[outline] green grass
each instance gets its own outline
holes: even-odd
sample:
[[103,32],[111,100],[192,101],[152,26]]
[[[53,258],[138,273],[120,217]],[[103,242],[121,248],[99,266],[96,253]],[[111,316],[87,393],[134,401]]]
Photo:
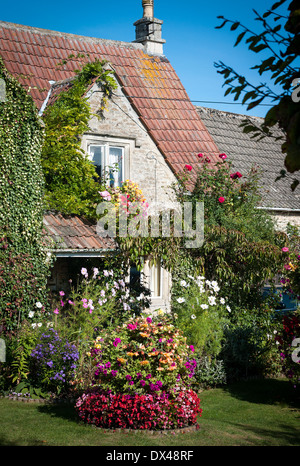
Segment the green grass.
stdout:
[[6,399],[0,399],[0,446],[105,446],[114,447],[129,446],[174,447],[187,446],[191,447],[202,446],[300,446],[300,439],[299,420],[300,406],[296,390],[284,379],[275,379],[241,382],[221,388],[203,391],[200,396],[203,412],[200,421],[200,429],[195,432],[163,435],[159,434],[151,435],[143,433],[105,432],[94,427],[79,423],[72,407],[68,405],[52,405],[28,403]]

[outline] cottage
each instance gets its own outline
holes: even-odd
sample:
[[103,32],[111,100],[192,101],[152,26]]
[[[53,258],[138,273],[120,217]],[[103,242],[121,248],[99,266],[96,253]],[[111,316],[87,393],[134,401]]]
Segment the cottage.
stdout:
[[[188,163],[197,163],[197,152],[205,153],[213,161],[218,160],[219,152],[229,152],[238,168],[245,163],[241,150],[235,151],[238,139],[237,119],[234,123],[234,133],[229,145],[222,137],[218,123],[224,126],[224,119],[232,121],[227,115],[205,109],[196,108],[191,102],[177,74],[164,54],[164,40],[162,36],[162,21],[154,17],[153,0],[142,0],[143,17],[135,23],[135,39],[129,43],[76,35],[5,22],[0,22],[1,56],[8,70],[30,91],[41,117],[47,105],[51,105],[52,97],[67,85],[78,65],[76,61],[67,60],[70,55],[88,54],[90,59],[107,60],[107,66],[115,72],[117,87],[108,103],[103,119],[91,118],[89,129],[82,138],[82,148],[93,163],[101,168],[118,162],[119,170],[114,179],[115,186],[130,178],[141,187],[148,202],[154,204],[169,205],[173,202],[170,186],[176,179],[176,175]],[[44,219],[45,232],[54,242],[53,252],[58,257],[49,284],[54,291],[67,286],[70,276],[80,269],[83,261],[101,260],[105,255],[115,253],[115,243],[109,239],[97,236],[96,226],[84,219],[75,216],[67,217],[53,213],[46,213]],[[151,290],[153,307],[169,307],[171,276],[160,267],[151,267],[147,264],[144,271],[145,283]],[[273,205],[282,212],[289,211],[296,215],[298,198],[292,194],[284,203]],[[87,96],[92,109],[98,108],[101,96],[95,84],[88,91]],[[274,192],[273,173],[269,172],[270,193]],[[270,199],[275,200],[273,195],[265,198],[267,208]],[[56,65],[66,59],[64,66]]]
[[[29,89],[41,115],[53,96],[73,75],[78,64],[68,59],[62,68],[56,65],[71,55],[88,54],[90,59],[105,60],[114,72],[118,87],[109,102],[103,119],[92,118],[89,125],[90,129],[82,139],[82,147],[92,161],[103,166],[118,162],[119,172],[115,180],[116,185],[127,179],[131,179],[141,187],[148,202],[168,205],[172,196],[170,186],[176,179],[176,173],[200,151],[207,153],[215,161],[218,155],[218,148],[203,123],[172,66],[163,53],[162,22],[154,17],[153,1],[143,1],[143,17],[135,23],[136,39],[128,43],[74,35],[4,22],[0,22],[1,55],[8,70]],[[55,241],[54,251],[58,259],[49,284],[54,290],[66,285],[76,262],[103,256],[115,249],[112,243],[96,236],[95,226],[78,217],[66,218],[58,214],[48,213],[43,220],[48,235]],[[152,289],[153,306],[169,306],[170,276],[164,269],[145,267],[146,284]],[[95,85],[87,92],[91,108],[98,107],[101,97]]]

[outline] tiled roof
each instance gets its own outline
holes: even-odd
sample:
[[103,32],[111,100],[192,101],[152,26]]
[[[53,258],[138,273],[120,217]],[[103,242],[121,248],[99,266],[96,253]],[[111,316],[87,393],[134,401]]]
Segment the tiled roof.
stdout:
[[175,71],[165,56],[150,55],[145,52],[142,44],[121,42],[99,39],[18,25],[12,23],[0,22],[0,53],[9,72],[16,76],[25,86],[31,86],[31,93],[39,109],[46,98],[50,87],[49,81],[60,81],[71,77],[78,64],[73,61],[69,61],[62,67],[57,67],[58,63],[67,58],[72,54],[76,55],[80,53],[88,54],[91,60],[96,58],[108,61],[116,72],[120,85],[153,139],[175,173],[183,168],[197,152],[204,152],[210,155],[213,161],[218,155],[218,150],[212,138],[199,117]]
[[[260,140],[251,138],[251,133],[248,134],[244,133],[240,125],[247,116],[201,107],[196,108],[203,122],[215,141],[220,151],[225,153],[232,162],[234,170],[243,173],[247,173],[254,164],[262,169],[262,177],[260,182],[263,195],[263,207],[295,210],[293,209],[300,209],[300,190],[299,185],[293,193],[290,187],[293,179],[297,178],[300,182],[300,177],[299,172],[292,174],[288,174],[286,178],[274,182],[279,174],[284,168],[284,155],[281,150],[282,141],[276,139],[272,137],[266,137]],[[251,117],[256,125],[262,124],[263,119],[256,117]],[[276,136],[280,136],[280,130],[277,130]]]
[[43,218],[44,234],[46,238],[54,243],[51,249],[66,251],[91,251],[96,252],[111,251],[116,249],[116,245],[112,239],[108,237],[103,237],[97,234],[96,226],[87,220],[74,216],[64,216],[60,214],[46,213]]

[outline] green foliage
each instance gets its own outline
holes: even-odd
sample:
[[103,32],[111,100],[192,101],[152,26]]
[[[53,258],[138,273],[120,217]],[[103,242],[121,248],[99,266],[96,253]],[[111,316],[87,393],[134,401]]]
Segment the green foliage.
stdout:
[[223,361],[217,359],[213,359],[207,356],[197,358],[196,356],[197,365],[195,373],[195,381],[198,385],[198,387],[206,388],[213,387],[226,384],[227,380],[225,369]]
[[[259,208],[260,202],[258,174],[254,168],[249,174],[233,173],[226,154],[220,154],[220,162],[213,165],[203,155],[199,154],[202,162],[199,168],[194,168],[190,171],[184,170],[181,176],[181,185],[174,190],[180,202],[204,202],[204,244],[199,248],[193,248],[186,251],[190,256],[198,270],[203,271],[205,276],[209,280],[216,280],[222,290],[223,296],[227,297],[231,307],[253,307],[261,301],[261,287],[266,279],[272,279],[281,267],[282,259],[281,246],[287,236],[275,233],[273,222],[268,213]],[[186,186],[195,186],[188,194]]]
[[[218,71],[224,78],[224,85],[228,87],[224,95],[233,94],[235,100],[242,98],[242,104],[248,103],[247,110],[253,109],[268,98],[274,104],[265,116],[263,125],[261,127],[246,119],[243,124],[245,132],[252,132],[254,137],[259,136],[272,135],[272,129],[277,123],[283,131],[283,137],[282,152],[286,154],[285,161],[285,166],[288,172],[294,173],[300,169],[299,147],[300,109],[299,99],[292,98],[294,92],[292,88],[294,80],[299,81],[300,71],[297,61],[299,54],[299,11],[296,0],[290,2],[286,16],[275,11],[284,4],[287,0],[280,0],[262,15],[254,11],[257,21],[262,25],[262,33],[255,33],[237,21],[228,20],[221,16],[222,24],[217,28],[221,28],[227,24],[231,24],[231,31],[240,30],[235,46],[244,40],[248,46],[249,50],[258,54],[262,52],[264,57],[259,64],[253,67],[259,74],[270,73],[274,87],[274,91],[267,84],[253,85],[244,77],[230,67],[221,62],[215,64]],[[296,180],[292,185],[293,191],[300,181]],[[281,88],[281,92],[276,91],[276,86]],[[273,22],[268,22],[266,18],[271,18]]]
[[68,214],[76,214],[95,219],[96,213],[96,207],[99,200],[99,190],[101,186],[98,181],[98,176],[94,166],[81,148],[81,136],[89,130],[89,122],[93,114],[89,105],[88,99],[85,95],[88,88],[92,83],[96,84],[103,96],[99,113],[103,110],[104,106],[112,91],[116,87],[116,83],[110,71],[104,69],[105,62],[97,60],[93,62],[86,63],[71,81],[66,89],[60,93],[54,103],[46,108],[43,118],[45,125],[45,142],[42,153],[42,166],[45,179],[45,190],[46,208],[56,210]]
[[220,296],[218,284],[215,282],[206,281],[204,276],[193,277],[189,274],[186,279],[173,283],[172,294],[172,310],[175,314],[177,318],[177,324],[187,338],[187,342],[193,345],[199,354],[214,357],[218,356],[221,350],[224,337],[224,329],[229,323],[229,313],[231,310],[224,298]]
[[189,384],[194,371],[192,348],[186,344],[186,339],[170,317],[166,315],[161,311],[157,316],[152,318],[143,316],[130,318],[127,322],[110,332],[100,331],[91,350],[91,356],[95,370],[95,386],[99,385],[103,389],[108,389],[115,393],[134,393],[143,394],[164,391],[171,394],[176,387],[183,387]]
[[0,276],[1,284],[0,307],[0,320],[3,332],[11,334],[15,332],[19,324],[35,306],[35,302],[41,302],[46,307],[46,280],[50,263],[47,257],[46,248],[42,235],[44,180],[41,165],[40,157],[44,134],[43,128],[33,101],[24,88],[18,83],[16,79],[9,75],[0,58],[0,78],[6,83],[6,98],[0,104],[0,236]]
[[37,342],[39,336],[39,332],[38,328],[34,329],[30,326],[28,322],[23,322],[22,326],[17,336],[11,341],[10,348],[10,358],[11,360],[9,365],[11,373],[10,375],[11,381],[13,385],[17,384],[18,385],[22,382],[26,382],[30,373],[30,357],[31,353]]

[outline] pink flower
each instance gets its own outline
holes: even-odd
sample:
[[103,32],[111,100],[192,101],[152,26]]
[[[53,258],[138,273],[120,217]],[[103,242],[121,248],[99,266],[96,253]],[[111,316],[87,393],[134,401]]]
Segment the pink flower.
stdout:
[[191,171],[192,170],[192,166],[187,164],[186,163],[185,168],[186,170]]
[[147,317],[146,321],[149,323],[153,322],[151,321],[153,320],[149,317]]
[[202,158],[204,155],[205,154],[199,153],[198,156],[200,158]]
[[59,314],[59,311],[57,307],[53,312],[56,314]]
[[289,248],[285,247],[283,247],[282,250],[284,252],[288,252],[289,250]]
[[60,291],[59,294],[60,296],[64,296],[66,294],[62,291]]
[[194,346],[192,345],[191,344],[190,349],[193,353],[194,351]]
[[220,203],[224,203],[225,199],[224,197],[219,197],[219,199],[218,199]]
[[228,156],[224,153],[223,153],[219,155],[220,158],[225,160],[227,157]]
[[99,193],[103,198],[105,200],[109,201],[111,200],[111,196],[109,192],[107,191],[102,191],[104,192],[99,192]]

